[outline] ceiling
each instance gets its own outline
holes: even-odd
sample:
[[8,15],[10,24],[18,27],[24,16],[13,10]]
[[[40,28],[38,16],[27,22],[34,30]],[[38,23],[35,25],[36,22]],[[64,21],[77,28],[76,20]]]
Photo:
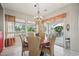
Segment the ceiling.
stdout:
[[[2,4],[4,8],[13,10],[27,14],[32,16],[36,16],[37,14],[37,8],[36,8],[33,6],[37,3],[4,3]],[[67,3],[39,3],[39,7],[40,13],[41,16],[45,16],[48,15],[56,10],[59,10],[57,9],[61,8],[69,4]]]

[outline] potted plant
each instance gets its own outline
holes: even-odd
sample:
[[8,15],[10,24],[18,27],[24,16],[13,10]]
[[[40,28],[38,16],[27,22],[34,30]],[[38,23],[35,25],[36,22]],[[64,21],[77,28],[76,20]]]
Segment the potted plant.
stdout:
[[61,36],[61,31],[63,30],[63,26],[58,26],[53,29],[58,33],[58,36]]

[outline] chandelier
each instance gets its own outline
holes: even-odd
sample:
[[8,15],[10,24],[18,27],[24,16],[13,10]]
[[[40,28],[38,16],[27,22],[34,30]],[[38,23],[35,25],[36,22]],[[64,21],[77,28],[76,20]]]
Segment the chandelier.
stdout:
[[33,18],[39,20],[42,19],[42,16],[40,16],[39,4],[37,2],[34,6],[36,9],[37,7],[37,16],[36,16]]

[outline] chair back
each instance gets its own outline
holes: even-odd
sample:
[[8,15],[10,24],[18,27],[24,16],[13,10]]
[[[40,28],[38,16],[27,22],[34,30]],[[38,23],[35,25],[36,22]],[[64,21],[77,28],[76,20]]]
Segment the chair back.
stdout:
[[23,43],[23,40],[21,35],[19,35],[20,39],[21,39],[21,43]]
[[56,35],[52,34],[49,36],[50,47],[51,53],[50,55],[53,56],[54,54],[54,45],[55,43]]
[[41,32],[40,34],[39,32],[39,36],[41,39],[40,43],[41,41],[42,43],[45,39],[45,33]]
[[[40,46],[39,48],[40,44],[40,40],[37,36],[36,38],[32,33],[32,35],[28,35],[28,42],[29,54],[31,56],[39,56],[40,54]],[[29,34],[30,34],[30,33],[29,32]]]

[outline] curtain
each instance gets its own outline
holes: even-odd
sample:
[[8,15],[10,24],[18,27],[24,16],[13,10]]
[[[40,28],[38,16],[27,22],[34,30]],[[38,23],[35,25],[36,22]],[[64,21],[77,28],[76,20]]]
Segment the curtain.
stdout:
[[16,29],[14,29],[15,21],[15,16],[7,15],[5,15],[5,46],[12,46],[15,42],[15,34],[14,30]]
[[15,22],[15,16],[7,15],[5,15],[5,20],[11,22]]

